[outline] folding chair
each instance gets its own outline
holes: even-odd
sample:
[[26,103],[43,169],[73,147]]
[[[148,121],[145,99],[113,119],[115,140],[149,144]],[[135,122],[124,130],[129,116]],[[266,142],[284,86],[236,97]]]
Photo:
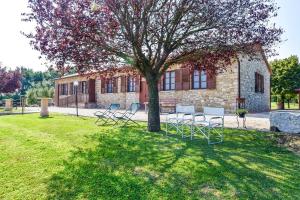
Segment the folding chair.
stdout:
[[176,130],[176,134],[181,132],[182,138],[184,138],[184,128],[185,126],[189,126],[191,129],[191,123],[188,122],[191,122],[193,119],[193,114],[195,114],[195,107],[193,106],[184,106],[180,104],[177,104],[176,107],[176,113],[172,113],[167,115],[166,124],[166,135],[168,134],[168,130],[172,128],[175,128]]
[[121,123],[121,126],[124,127],[128,125],[130,123],[132,123],[139,126],[139,124],[133,120],[132,119],[132,118],[137,112],[140,108],[141,107],[140,103],[132,103],[130,107],[126,111],[122,113],[120,112],[116,112],[113,117],[116,120],[114,125]]
[[120,107],[120,104],[112,104],[104,111],[98,111],[93,114],[98,118],[95,123],[97,126],[98,124],[98,126],[107,124],[109,120],[113,120],[111,121],[116,122],[114,118],[113,118],[116,111],[118,111]]
[[[191,127],[191,141],[196,133],[201,133],[208,141],[209,145],[213,144],[217,144],[223,142],[224,122],[224,117],[225,113],[224,108],[220,108],[204,107],[204,113],[202,114],[195,114],[194,116],[193,123]],[[216,141],[211,142],[211,137],[212,135],[216,135],[218,140]]]

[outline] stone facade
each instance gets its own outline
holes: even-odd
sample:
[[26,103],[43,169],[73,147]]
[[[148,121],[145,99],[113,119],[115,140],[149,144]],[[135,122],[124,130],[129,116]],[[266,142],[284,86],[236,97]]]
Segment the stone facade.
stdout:
[[169,91],[160,91],[160,100],[171,98],[175,98],[177,103],[185,105],[195,105],[197,111],[202,111],[204,106],[224,107],[227,112],[234,112],[236,105],[236,99],[238,92],[238,84],[237,80],[238,72],[237,64],[236,62],[229,66],[225,72],[217,74],[216,79],[216,89],[195,89],[191,90]]
[[[226,67],[226,71],[216,74],[216,85],[215,89],[196,89],[184,90],[162,91],[159,92],[160,100],[169,99],[175,99],[177,103],[187,105],[195,105],[197,111],[202,111],[204,106],[221,107],[225,108],[226,112],[234,112],[236,109],[236,99],[239,95],[239,65],[240,67],[240,97],[246,99],[246,108],[251,112],[259,112],[268,111],[270,107],[270,72],[267,64],[264,58],[260,55],[255,59],[250,60],[248,56],[239,55],[239,60],[241,62],[234,61],[231,66]],[[95,86],[96,103],[99,108],[107,107],[112,103],[119,103],[122,109],[128,108],[133,103],[140,102],[140,92],[121,92],[121,74],[117,74],[118,80],[118,93],[101,93],[101,80],[99,75],[96,75],[92,78],[96,79]],[[264,93],[255,93],[255,72],[258,72],[264,76]],[[90,79],[92,77],[83,77],[73,76],[57,80],[55,84],[69,83],[76,80],[81,80],[81,81]],[[180,68],[178,64],[170,68],[170,70],[174,70]]]
[[[270,110],[270,78],[271,74],[269,69],[262,55],[258,55],[250,59],[250,56],[241,55],[239,56],[240,64],[240,78],[241,82],[240,85],[241,93],[241,97],[246,98],[246,108],[251,112],[262,112]],[[263,75],[264,79],[264,92],[262,93],[255,92],[255,73],[257,72],[262,75]]]

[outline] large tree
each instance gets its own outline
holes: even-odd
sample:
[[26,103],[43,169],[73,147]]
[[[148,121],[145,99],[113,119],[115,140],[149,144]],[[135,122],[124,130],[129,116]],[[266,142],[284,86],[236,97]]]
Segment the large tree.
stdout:
[[282,110],[283,108],[284,110],[284,103],[286,99],[289,101],[291,96],[295,95],[295,90],[300,88],[300,65],[299,60],[297,56],[291,56],[288,58],[275,60],[271,62],[272,72],[272,76],[271,80],[272,84],[272,94],[279,96],[279,102]]
[[0,64],[0,94],[5,93],[10,93],[15,92],[15,90],[20,88],[21,86],[21,74],[19,69],[13,70],[8,70],[7,68],[3,67],[2,68]]
[[219,63],[228,62],[240,51],[250,53],[254,51],[253,44],[260,44],[269,53],[273,44],[280,40],[281,30],[270,24],[270,18],[276,15],[277,8],[273,0],[29,0],[29,6],[33,12],[26,15],[25,20],[37,22],[36,32],[27,36],[32,38],[31,43],[49,60],[56,63],[56,67],[60,70],[65,71],[76,68],[77,72],[85,72],[93,70],[104,71],[108,69],[115,69],[128,64],[146,78],[148,84],[149,102],[148,127],[149,131],[160,131],[158,82],[163,74],[173,63],[202,64],[212,73],[216,73],[219,68],[225,67]]

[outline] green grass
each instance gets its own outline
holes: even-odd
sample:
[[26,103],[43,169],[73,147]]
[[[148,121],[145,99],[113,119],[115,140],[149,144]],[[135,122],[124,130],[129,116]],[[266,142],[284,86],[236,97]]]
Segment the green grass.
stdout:
[[[288,103],[285,103],[285,109],[294,109],[298,110],[299,108],[299,104],[297,103],[290,103],[290,108],[288,108]],[[276,110],[277,108],[277,102],[272,102],[271,104],[271,108],[272,110]]]
[[253,131],[226,130],[224,143],[209,147],[202,136],[193,141],[184,140],[174,135],[166,137],[161,133],[150,133],[145,131],[145,127],[138,128],[98,127],[94,126],[94,119],[55,115],[50,118],[39,118],[37,114],[21,116],[0,116],[0,199],[145,199],[278,199],[291,200],[300,199],[300,157],[285,149],[276,146],[273,134]]

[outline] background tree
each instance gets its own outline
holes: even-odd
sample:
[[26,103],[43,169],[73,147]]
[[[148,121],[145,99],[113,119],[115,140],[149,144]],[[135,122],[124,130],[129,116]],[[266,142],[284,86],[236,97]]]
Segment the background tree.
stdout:
[[15,90],[20,88],[21,86],[21,74],[19,69],[13,70],[8,70],[7,68],[3,67],[0,66],[0,94],[5,93],[10,93],[15,92]]
[[166,70],[174,63],[184,63],[192,67],[196,64],[204,65],[209,73],[217,73],[218,68],[222,68],[239,52],[253,53],[254,49],[250,45],[258,44],[263,45],[266,51],[270,52],[272,45],[279,40],[282,31],[269,23],[271,17],[276,16],[277,8],[273,0],[201,0],[197,1],[193,0],[29,0],[29,6],[33,12],[25,15],[25,21],[36,21],[36,33],[27,35],[31,39],[31,44],[51,61],[56,63],[56,68],[64,72],[74,69],[81,73],[94,70],[102,71],[116,69],[129,64],[134,69],[145,77],[148,83],[149,99],[148,126],[149,131],[160,131],[160,124],[158,82]]
[[279,102],[281,106],[281,109],[284,109],[284,103],[286,99],[290,100],[290,96],[291,98],[295,93],[295,89],[299,89],[300,87],[300,67],[299,60],[297,56],[290,56],[289,58],[283,59],[275,60],[271,62],[272,72],[272,79],[271,77],[272,86],[271,84],[272,94],[280,96],[279,97]]
[[54,89],[53,85],[51,81],[43,81],[35,84],[26,92],[27,102],[30,105],[34,105],[38,104],[39,98],[53,98],[54,94]]
[[53,87],[54,89],[54,79],[59,77],[57,72],[54,70],[49,70],[45,72],[37,71],[33,71],[32,69],[28,69],[28,68],[23,67],[21,68],[22,78],[22,82],[21,95],[25,95],[27,91],[35,85],[42,82],[47,81],[48,81],[52,88]]

